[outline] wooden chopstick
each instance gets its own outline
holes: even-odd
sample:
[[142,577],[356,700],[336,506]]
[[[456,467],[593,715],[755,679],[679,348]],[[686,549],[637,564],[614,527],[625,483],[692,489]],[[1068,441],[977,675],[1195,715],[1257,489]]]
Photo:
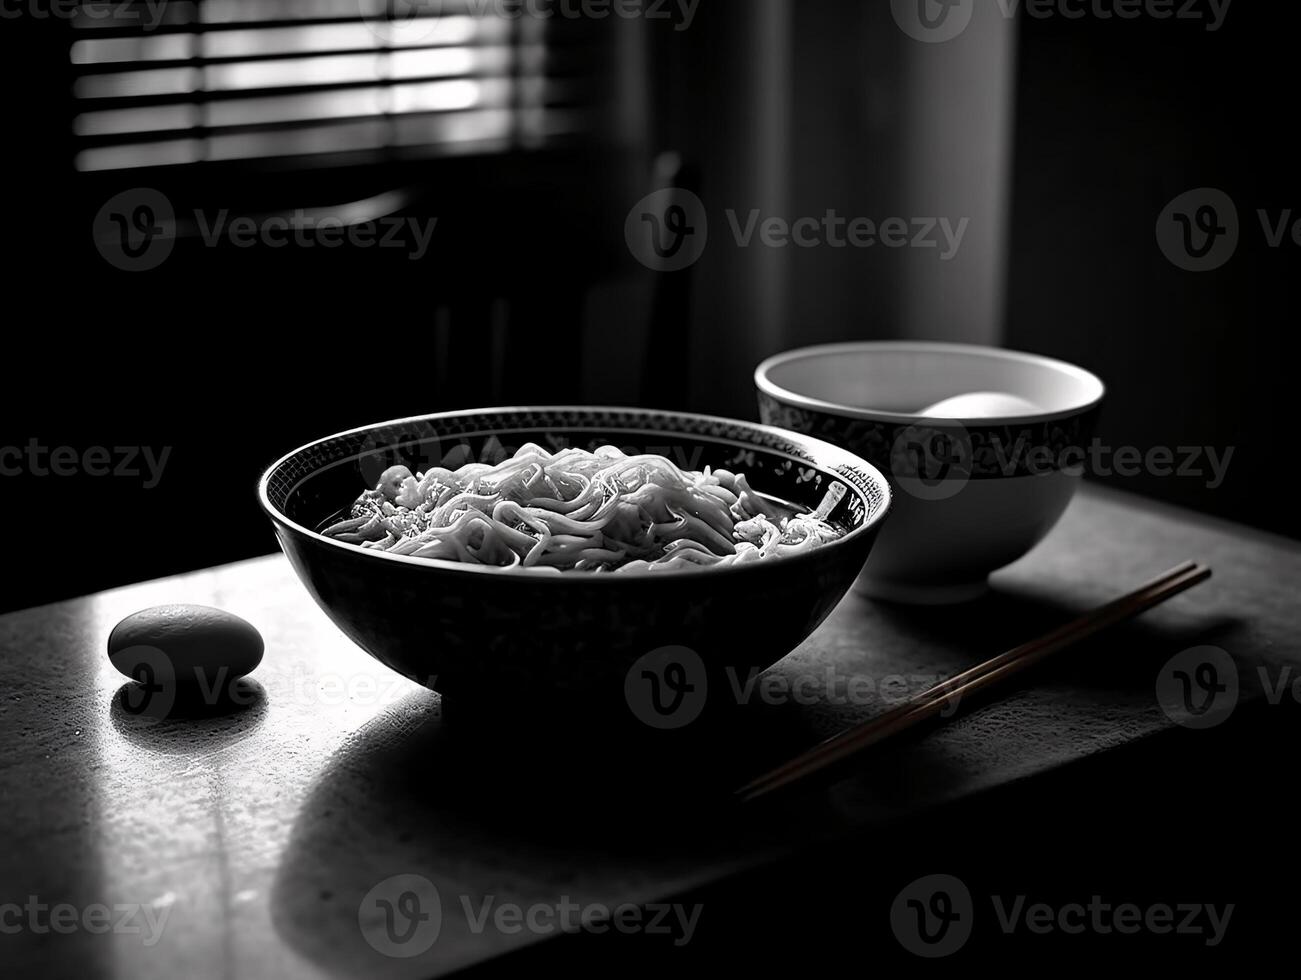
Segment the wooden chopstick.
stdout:
[[807,777],[939,714],[950,701],[973,694],[1006,680],[1050,656],[1113,625],[1133,617],[1210,578],[1211,569],[1193,562],[1186,562],[1166,572],[1137,589],[1087,613],[1041,637],[1021,645],[934,686],[884,714],[830,738],[801,755],[752,780],[735,793],[743,802],[753,800]]

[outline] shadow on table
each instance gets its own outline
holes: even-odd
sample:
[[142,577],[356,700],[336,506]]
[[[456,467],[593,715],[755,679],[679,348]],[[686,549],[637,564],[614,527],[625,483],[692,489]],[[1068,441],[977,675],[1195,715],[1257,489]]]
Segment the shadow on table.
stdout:
[[[890,820],[1016,776],[1069,747],[1073,732],[1094,725],[1115,742],[1165,726],[1152,700],[1155,666],[1183,645],[1234,626],[1218,619],[1170,627],[1134,623],[1079,648],[1079,663],[1045,666],[1003,701],[982,710],[975,731],[912,739],[859,762],[849,793],[815,788],[759,806],[738,806],[731,792],[758,769],[813,745],[837,717],[806,705],[754,703],[686,730],[658,732],[636,726],[608,727],[534,715],[522,725],[499,712],[482,720],[445,714],[437,694],[414,694],[365,726],[326,770],[301,808],[274,883],[271,901],[274,926],[292,948],[331,973],[427,977],[521,947],[540,930],[474,922],[484,909],[657,900],[765,858],[881,820]],[[865,645],[887,648],[883,668],[904,670],[917,657],[953,673],[1063,622],[1072,612],[1037,599],[998,592],[952,616],[849,599],[826,629],[853,629]],[[421,935],[416,918],[403,922],[403,911],[422,910],[410,878],[417,875],[437,891],[437,942],[401,946],[402,935]],[[1042,750],[1051,729],[1058,742]]]
[[[1241,618],[1203,612],[1195,605],[1185,602],[1180,608],[1158,608],[1060,652],[1014,680],[993,695],[1000,698],[1004,692],[1043,686],[1067,686],[1090,692],[1132,696],[1153,704],[1153,688],[1159,670],[1173,656],[1194,645],[1217,644],[1233,649],[1247,646],[1241,638],[1249,625]],[[903,639],[904,649],[923,649],[944,656],[953,668],[944,672],[950,675],[1048,633],[1085,612],[1084,608],[997,587],[978,601],[942,610],[884,604],[872,604],[885,634]]]
[[182,753],[223,747],[242,738],[262,723],[266,714],[267,698],[263,685],[251,678],[242,678],[210,697],[197,692],[184,696],[156,688],[152,691],[135,680],[125,683],[114,693],[109,712],[111,724],[123,737],[150,750],[171,753]]
[[[480,725],[444,718],[437,694],[414,694],[363,728],[326,770],[301,808],[271,893],[273,924],[290,945],[325,969],[343,974],[425,976],[523,945],[531,930],[476,929],[471,921],[484,904],[552,907],[567,899],[589,908],[603,901],[652,900],[733,862],[744,862],[784,841],[782,813],[739,810],[730,799],[741,775],[731,756],[745,751],[735,732],[715,728],[691,733],[596,729],[583,733],[573,725],[492,731]],[[359,927],[359,910],[399,875],[418,875],[435,884],[441,901],[441,934],[432,949],[408,960],[383,954]],[[815,818],[820,806],[806,802],[801,809]],[[399,908],[403,892],[386,897]]]
[[[851,772],[857,777],[839,783],[833,792],[842,815],[852,824],[865,825],[908,817],[917,807],[968,799],[974,794],[1000,788],[1024,776],[1043,773],[1086,758],[1096,758],[1178,728],[1161,699],[1172,659],[1189,648],[1216,645],[1228,650],[1249,649],[1250,623],[1185,602],[1122,624],[1062,652],[998,688],[963,701],[955,719],[923,725],[883,750],[822,776],[823,787]],[[1080,608],[1004,589],[944,614],[913,607],[876,605],[870,614],[888,625],[885,635],[907,638],[904,644],[948,677],[1049,631],[1080,614]],[[1259,701],[1262,692],[1249,662],[1237,663],[1242,691],[1236,703]],[[1218,703],[1210,727],[1226,719],[1234,708]]]

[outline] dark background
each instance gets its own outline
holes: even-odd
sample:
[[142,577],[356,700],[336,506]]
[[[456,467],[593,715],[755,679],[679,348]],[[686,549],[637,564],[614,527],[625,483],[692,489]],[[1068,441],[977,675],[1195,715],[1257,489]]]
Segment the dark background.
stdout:
[[[775,25],[741,2],[703,0],[690,31],[647,25],[634,58],[612,32],[593,28],[581,37],[595,123],[588,133],[531,153],[250,164],[82,174],[75,172],[67,22],[6,18],[0,55],[7,113],[5,275],[9,308],[0,445],[172,447],[160,485],[144,490],[139,479],[21,475],[0,477],[9,524],[2,608],[15,608],[272,551],[275,543],[252,495],[261,468],[289,449],[336,430],[403,415],[488,404],[604,402],[756,416],[748,377],[758,358],[788,346],[836,340],[961,334],[961,323],[907,324],[901,258],[880,251],[749,256],[745,266],[710,253],[692,271],[657,276],[631,260],[622,240],[630,205],[660,182],[654,161],[667,150],[682,155],[678,179],[724,207],[759,198],[775,139],[790,213],[902,214],[910,162],[900,149],[917,45],[894,27],[887,5],[831,0],[791,7]],[[1254,211],[1301,206],[1291,140],[1297,86],[1290,60],[1301,19],[1291,6],[1235,3],[1218,33],[1198,23],[1021,17],[1016,37],[1002,343],[1063,357],[1096,370],[1110,386],[1102,436],[1109,445],[1235,447],[1226,483],[1211,491],[1198,479],[1132,477],[1112,483],[1296,537],[1301,530],[1292,490],[1290,431],[1297,245],[1266,249]],[[182,241],[163,268],[131,275],[111,268],[93,247],[90,222],[107,198],[130,187],[159,187],[177,206],[245,212],[339,203],[401,186],[413,190],[406,215],[440,217],[433,250],[419,264],[386,250],[204,249]],[[1170,266],[1155,245],[1154,219],[1173,196],[1198,185],[1224,188],[1239,203],[1244,237],[1236,258],[1216,273],[1190,274]],[[768,280],[763,263],[784,263],[780,322],[758,330]]]
[[[657,277],[629,256],[621,231],[632,203],[665,179],[655,160],[679,153],[678,179],[717,207],[768,205],[775,185],[788,214],[901,214],[916,205],[916,164],[906,150],[919,78],[943,56],[901,35],[884,0],[703,0],[690,31],[647,27],[635,46],[599,28],[578,37],[595,124],[584,135],[529,153],[284,162],[87,175],[75,172],[68,24],[27,17],[0,21],[0,80],[6,124],[3,257],[6,315],[0,445],[172,447],[158,487],[110,477],[0,476],[7,525],[0,609],[13,609],[272,551],[276,544],[252,492],[262,468],[291,448],[337,430],[404,415],[490,404],[603,402],[755,416],[749,373],[763,355],[807,343],[908,336],[979,340],[1064,357],[1097,371],[1110,387],[1101,435],[1109,445],[1235,448],[1226,483],[1212,491],[1200,480],[1138,476],[1109,483],[1298,538],[1293,441],[1297,245],[1266,248],[1254,211],[1301,210],[1295,144],[1297,5],[1235,2],[1218,33],[1198,23],[1020,18],[1013,46],[1006,255],[997,257],[1003,294],[990,338],[955,293],[953,318],[918,322],[906,257],[877,251],[733,256],[712,249],[692,271]],[[1060,965],[1065,958],[1253,960],[1296,931],[1287,849],[1296,712],[1276,712],[1211,744],[1182,733],[1003,790],[994,797],[756,873],[711,894],[695,963],[725,963],[729,973],[925,967],[901,951],[878,912],[905,881],[937,869],[959,874],[978,895],[1024,890],[1052,902],[1075,900],[1103,881],[1128,885],[1121,897],[1142,903],[1180,898],[1240,905],[1223,951],[1155,938],[1072,940],[978,933],[972,948],[1003,960]],[[390,251],[201,249],[182,242],[163,268],[133,276],[109,268],[90,240],[92,218],[107,199],[132,187],[158,187],[180,208],[248,212],[343,203],[400,187],[412,190],[406,216],[440,218],[433,250],[418,264]],[[1152,233],[1158,212],[1178,193],[1219,186],[1236,200],[1244,227],[1238,255],[1216,273],[1187,274],[1165,261]],[[558,968],[640,974],[680,968],[680,955],[651,941],[572,937],[532,954]],[[510,960],[483,972],[514,976],[525,967]]]

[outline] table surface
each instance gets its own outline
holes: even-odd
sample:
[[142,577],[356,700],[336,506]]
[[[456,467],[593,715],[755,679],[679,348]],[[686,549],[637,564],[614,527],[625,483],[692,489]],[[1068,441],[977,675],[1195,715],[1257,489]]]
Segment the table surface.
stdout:
[[[1216,644],[1246,664],[1296,663],[1301,549],[1295,543],[1088,486],[1044,545],[995,577],[992,595],[968,606],[925,610],[881,605],[851,594],[807,642],[771,670],[777,681],[857,677],[866,682],[840,696],[751,701],[725,734],[677,734],[662,753],[559,727],[491,738],[443,717],[439,697],[389,672],[348,642],[314,605],[282,557],[274,556],[156,581],[0,617],[0,727],[7,750],[0,762],[0,792],[11,846],[0,854],[0,903],[111,907],[118,930],[87,921],[62,931],[0,930],[0,958],[24,970],[140,978],[430,976],[539,941],[538,932],[474,926],[466,909],[649,902],[715,881],[741,868],[1140,740],[1170,727],[1154,695],[1154,678],[1168,657],[1192,645]],[[1033,681],[881,756],[843,781],[760,808],[733,809],[718,793],[768,761],[889,707],[896,699],[1057,624],[1189,557],[1212,564],[1214,580],[1040,670]],[[123,679],[104,656],[107,633],[129,611],[172,600],[229,609],[259,626],[268,648],[247,706],[212,718],[159,722],[122,708]],[[410,959],[384,956],[365,940],[358,917],[363,898],[390,875],[417,874],[436,884],[443,911],[438,941]]]

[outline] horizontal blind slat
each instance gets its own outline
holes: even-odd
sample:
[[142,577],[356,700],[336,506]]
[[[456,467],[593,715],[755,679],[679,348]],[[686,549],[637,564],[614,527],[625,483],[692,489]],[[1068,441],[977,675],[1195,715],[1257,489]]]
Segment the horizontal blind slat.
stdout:
[[[591,43],[555,44],[544,20],[472,16],[483,0],[432,0],[425,9],[439,15],[383,20],[384,0],[195,0],[157,8],[135,3],[140,20],[73,20],[83,31],[73,42],[68,55],[75,70],[74,91],[79,110],[71,125],[81,147],[75,165],[82,170],[120,169],[339,152],[362,153],[379,160],[390,150],[423,146],[457,152],[471,146],[505,149],[542,146],[549,138],[583,133],[589,117],[578,81],[592,75],[601,59]],[[150,11],[166,14],[154,24],[142,19]]]

